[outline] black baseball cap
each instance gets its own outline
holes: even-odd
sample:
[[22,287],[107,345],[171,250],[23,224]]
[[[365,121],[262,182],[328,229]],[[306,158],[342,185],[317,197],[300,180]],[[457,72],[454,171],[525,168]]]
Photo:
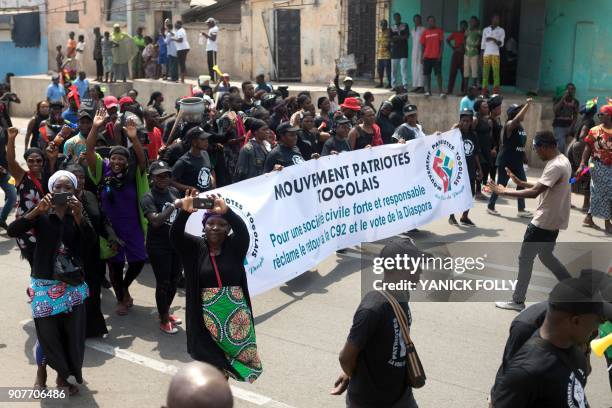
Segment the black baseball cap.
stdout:
[[557,283],[549,295],[548,303],[552,309],[569,313],[575,315],[594,314],[608,320],[612,319],[612,308],[609,302],[604,301],[604,297],[612,288],[609,284],[603,289],[594,285],[591,279],[580,278],[570,278]]
[[301,128],[292,126],[289,122],[282,122],[276,129],[276,133],[279,137],[289,132],[296,132]]
[[403,107],[403,111],[404,115],[409,115],[418,113],[417,112],[417,106],[413,104],[408,104]]
[[197,126],[187,131],[185,137],[187,142],[191,142],[194,139],[208,139],[211,135],[211,134],[205,131],[201,127]]
[[352,123],[350,122],[352,121],[345,116],[341,116],[336,119],[335,120],[336,125],[348,124]]
[[93,119],[92,115],[89,111],[85,110],[81,109],[83,110],[79,110],[78,114],[78,118],[80,119],[84,118],[88,118],[91,120]]
[[49,107],[52,108],[58,108],[63,109],[64,107],[64,106],[63,102],[57,100],[49,102]]
[[158,175],[164,173],[171,173],[172,171],[171,167],[165,162],[163,161],[155,161],[150,165],[149,170],[149,174],[154,175]]
[[503,101],[503,97],[501,95],[495,94],[489,98],[487,102],[490,110],[494,109],[501,105]]
[[522,109],[523,105],[515,104],[511,104],[507,109],[507,115],[510,116],[511,116]]
[[460,117],[467,116],[473,117],[474,115],[474,114],[473,110],[468,108],[464,108],[460,113]]

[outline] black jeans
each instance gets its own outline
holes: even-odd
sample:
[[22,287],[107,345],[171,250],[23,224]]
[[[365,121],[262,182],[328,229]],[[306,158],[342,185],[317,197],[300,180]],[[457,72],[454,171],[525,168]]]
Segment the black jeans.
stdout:
[[524,239],[518,259],[519,263],[518,280],[513,296],[513,301],[517,303],[524,303],[526,298],[526,294],[532,273],[535,257],[538,256],[543,264],[552,272],[559,281],[572,277],[562,263],[554,256],[553,252],[559,232],[558,230],[546,230],[529,223],[525,232]]
[[104,73],[103,62],[103,60],[101,59],[95,59],[96,65],[96,74],[97,78],[102,78]]
[[177,288],[177,283],[178,279],[181,274],[182,268],[179,258],[176,252],[170,249],[158,248],[151,248],[147,247],[149,258],[156,280],[156,288],[155,295],[158,312],[160,316],[168,314],[170,306],[175,296]]
[[[501,185],[506,186],[509,180],[509,178],[504,167],[508,167],[520,180],[526,181],[527,180],[523,165],[522,164],[515,166],[501,164],[501,165],[497,167],[497,184]],[[498,194],[492,193],[489,200],[488,207],[490,209],[495,209],[495,205],[498,197]],[[518,204],[518,210],[522,212],[525,208],[525,200],[521,198],[517,200]],[[522,187],[517,187],[517,190],[522,190]]]
[[377,69],[379,77],[380,83],[382,86],[385,72],[386,71],[388,82],[390,86],[392,84],[391,75],[391,60],[389,59],[378,59],[377,62]]
[[207,60],[209,72],[210,78],[211,76],[211,81],[213,81],[219,80],[215,78],[216,74],[213,68],[217,63],[217,52],[215,51],[207,51]]

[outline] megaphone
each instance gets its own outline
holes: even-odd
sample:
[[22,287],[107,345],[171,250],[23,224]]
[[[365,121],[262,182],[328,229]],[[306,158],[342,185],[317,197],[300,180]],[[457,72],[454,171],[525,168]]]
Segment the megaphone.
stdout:
[[213,71],[215,71],[218,75],[220,79],[223,75],[223,72],[221,70],[218,65],[214,65],[213,67]]
[[602,357],[604,353],[608,348],[612,346],[612,332],[605,337],[597,339],[591,341],[590,345],[592,350],[597,357]]

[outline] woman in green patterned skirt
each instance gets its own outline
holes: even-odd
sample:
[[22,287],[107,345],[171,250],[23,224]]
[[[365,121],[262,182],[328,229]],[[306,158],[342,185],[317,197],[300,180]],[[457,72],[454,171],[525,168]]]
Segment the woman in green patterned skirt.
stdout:
[[175,207],[181,209],[170,231],[171,240],[184,266],[186,295],[186,315],[188,352],[194,359],[212,364],[224,372],[226,376],[242,381],[253,382],[263,372],[257,349],[251,305],[244,262],[249,247],[250,239],[248,229],[240,217],[230,209],[222,198],[215,196],[207,196],[209,200],[214,200],[213,208],[205,212],[202,223],[203,227],[203,237],[199,238],[186,233],[185,227],[190,215],[197,210],[193,205],[197,192],[187,192],[186,197],[175,202]]

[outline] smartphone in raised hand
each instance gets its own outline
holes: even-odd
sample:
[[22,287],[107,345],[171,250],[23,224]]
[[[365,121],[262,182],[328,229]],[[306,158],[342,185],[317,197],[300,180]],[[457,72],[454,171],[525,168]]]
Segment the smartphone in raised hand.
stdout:
[[214,201],[213,199],[198,197],[194,197],[193,200],[193,208],[198,209],[206,209],[208,210],[214,208]]

